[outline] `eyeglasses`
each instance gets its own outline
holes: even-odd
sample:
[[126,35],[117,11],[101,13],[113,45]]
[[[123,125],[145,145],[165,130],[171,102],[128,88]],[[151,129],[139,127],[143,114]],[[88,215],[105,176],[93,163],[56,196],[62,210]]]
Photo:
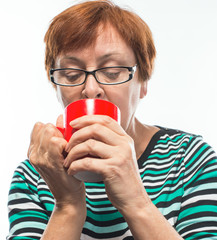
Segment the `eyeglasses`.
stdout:
[[115,85],[124,83],[130,81],[133,77],[136,71],[137,67],[137,65],[131,67],[120,66],[108,67],[100,68],[93,71],[88,71],[80,69],[72,68],[50,69],[50,78],[53,83],[57,85],[69,87],[77,86],[81,85],[85,83],[89,74],[94,76],[97,82],[104,85]]

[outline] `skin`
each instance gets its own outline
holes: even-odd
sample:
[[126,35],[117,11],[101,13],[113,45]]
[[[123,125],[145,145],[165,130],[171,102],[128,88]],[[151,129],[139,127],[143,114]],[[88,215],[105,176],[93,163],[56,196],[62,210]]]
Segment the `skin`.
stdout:
[[[133,79],[126,83],[114,86],[107,86],[98,84],[93,76],[89,76],[84,85],[75,87],[57,87],[57,96],[63,107],[76,100],[88,98],[97,98],[107,100],[117,105],[121,112],[121,125],[107,116],[84,116],[70,123],[72,127],[78,129],[73,135],[68,143],[64,139],[61,133],[51,124],[37,123],[33,130],[28,154],[31,162],[47,183],[56,201],[55,208],[42,238],[43,239],[79,239],[86,216],[85,187],[83,183],[73,177],[75,173],[86,170],[99,173],[103,176],[107,194],[110,201],[124,216],[135,239],[182,239],[171,226],[152,203],[144,188],[138,171],[137,160],[144,151],[153,135],[159,130],[158,128],[141,124],[134,116],[138,103],[147,94],[147,83],[140,80],[136,71]],[[56,67],[74,67],[91,71],[101,67],[112,66],[133,66],[137,63],[134,52],[111,26],[103,30],[99,28],[99,34],[95,44],[89,47],[58,56],[56,60]],[[57,126],[63,127],[61,115],[57,121]],[[67,157],[63,158],[63,151],[67,152]],[[88,153],[96,158],[87,157]]]

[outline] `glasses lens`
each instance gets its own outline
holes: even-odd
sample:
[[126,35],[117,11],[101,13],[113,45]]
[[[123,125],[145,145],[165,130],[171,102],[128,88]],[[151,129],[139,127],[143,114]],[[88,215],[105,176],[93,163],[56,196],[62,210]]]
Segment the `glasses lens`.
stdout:
[[83,71],[72,69],[69,69],[65,70],[58,70],[54,71],[53,75],[54,79],[54,82],[58,84],[67,85],[74,85],[81,84],[85,79],[85,73]]
[[107,68],[101,69],[97,71],[96,72],[96,76],[99,82],[109,84],[120,83],[125,81],[129,79],[129,72],[127,68],[115,67],[110,67],[112,68]]

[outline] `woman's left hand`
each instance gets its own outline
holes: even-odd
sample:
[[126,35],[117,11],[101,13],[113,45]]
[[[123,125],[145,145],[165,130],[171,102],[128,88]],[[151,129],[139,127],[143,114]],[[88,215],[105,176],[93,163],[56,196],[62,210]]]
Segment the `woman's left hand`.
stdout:
[[66,148],[68,154],[63,165],[68,168],[68,174],[73,175],[80,171],[91,171],[102,175],[108,197],[114,206],[122,213],[131,207],[142,203],[144,207],[144,202],[149,202],[149,198],[144,188],[139,174],[133,139],[127,134],[117,122],[108,116],[96,115],[89,116],[84,116],[73,121],[70,124],[73,128],[78,129],[72,136]]

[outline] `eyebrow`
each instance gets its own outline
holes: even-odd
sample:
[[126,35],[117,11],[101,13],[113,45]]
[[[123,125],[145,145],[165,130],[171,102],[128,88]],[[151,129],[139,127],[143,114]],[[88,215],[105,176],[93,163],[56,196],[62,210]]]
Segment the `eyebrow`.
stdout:
[[71,56],[67,56],[63,58],[59,61],[61,62],[61,60],[71,60],[77,62],[81,64],[84,64],[84,62],[78,58]]
[[[111,52],[107,54],[105,54],[97,58],[97,62],[101,65],[103,65],[107,61],[111,59],[112,61],[113,59],[113,57],[118,57],[113,60],[117,60],[120,61],[118,60],[124,61],[123,55],[118,52]],[[69,60],[84,67],[85,67],[85,62],[81,59],[74,56],[66,56],[68,55],[64,56],[61,60],[60,58],[60,64],[65,60]]]
[[101,61],[105,60],[111,57],[120,55],[120,53],[116,52],[111,52],[113,53],[109,53],[104,55],[100,57],[99,58],[100,62]]

